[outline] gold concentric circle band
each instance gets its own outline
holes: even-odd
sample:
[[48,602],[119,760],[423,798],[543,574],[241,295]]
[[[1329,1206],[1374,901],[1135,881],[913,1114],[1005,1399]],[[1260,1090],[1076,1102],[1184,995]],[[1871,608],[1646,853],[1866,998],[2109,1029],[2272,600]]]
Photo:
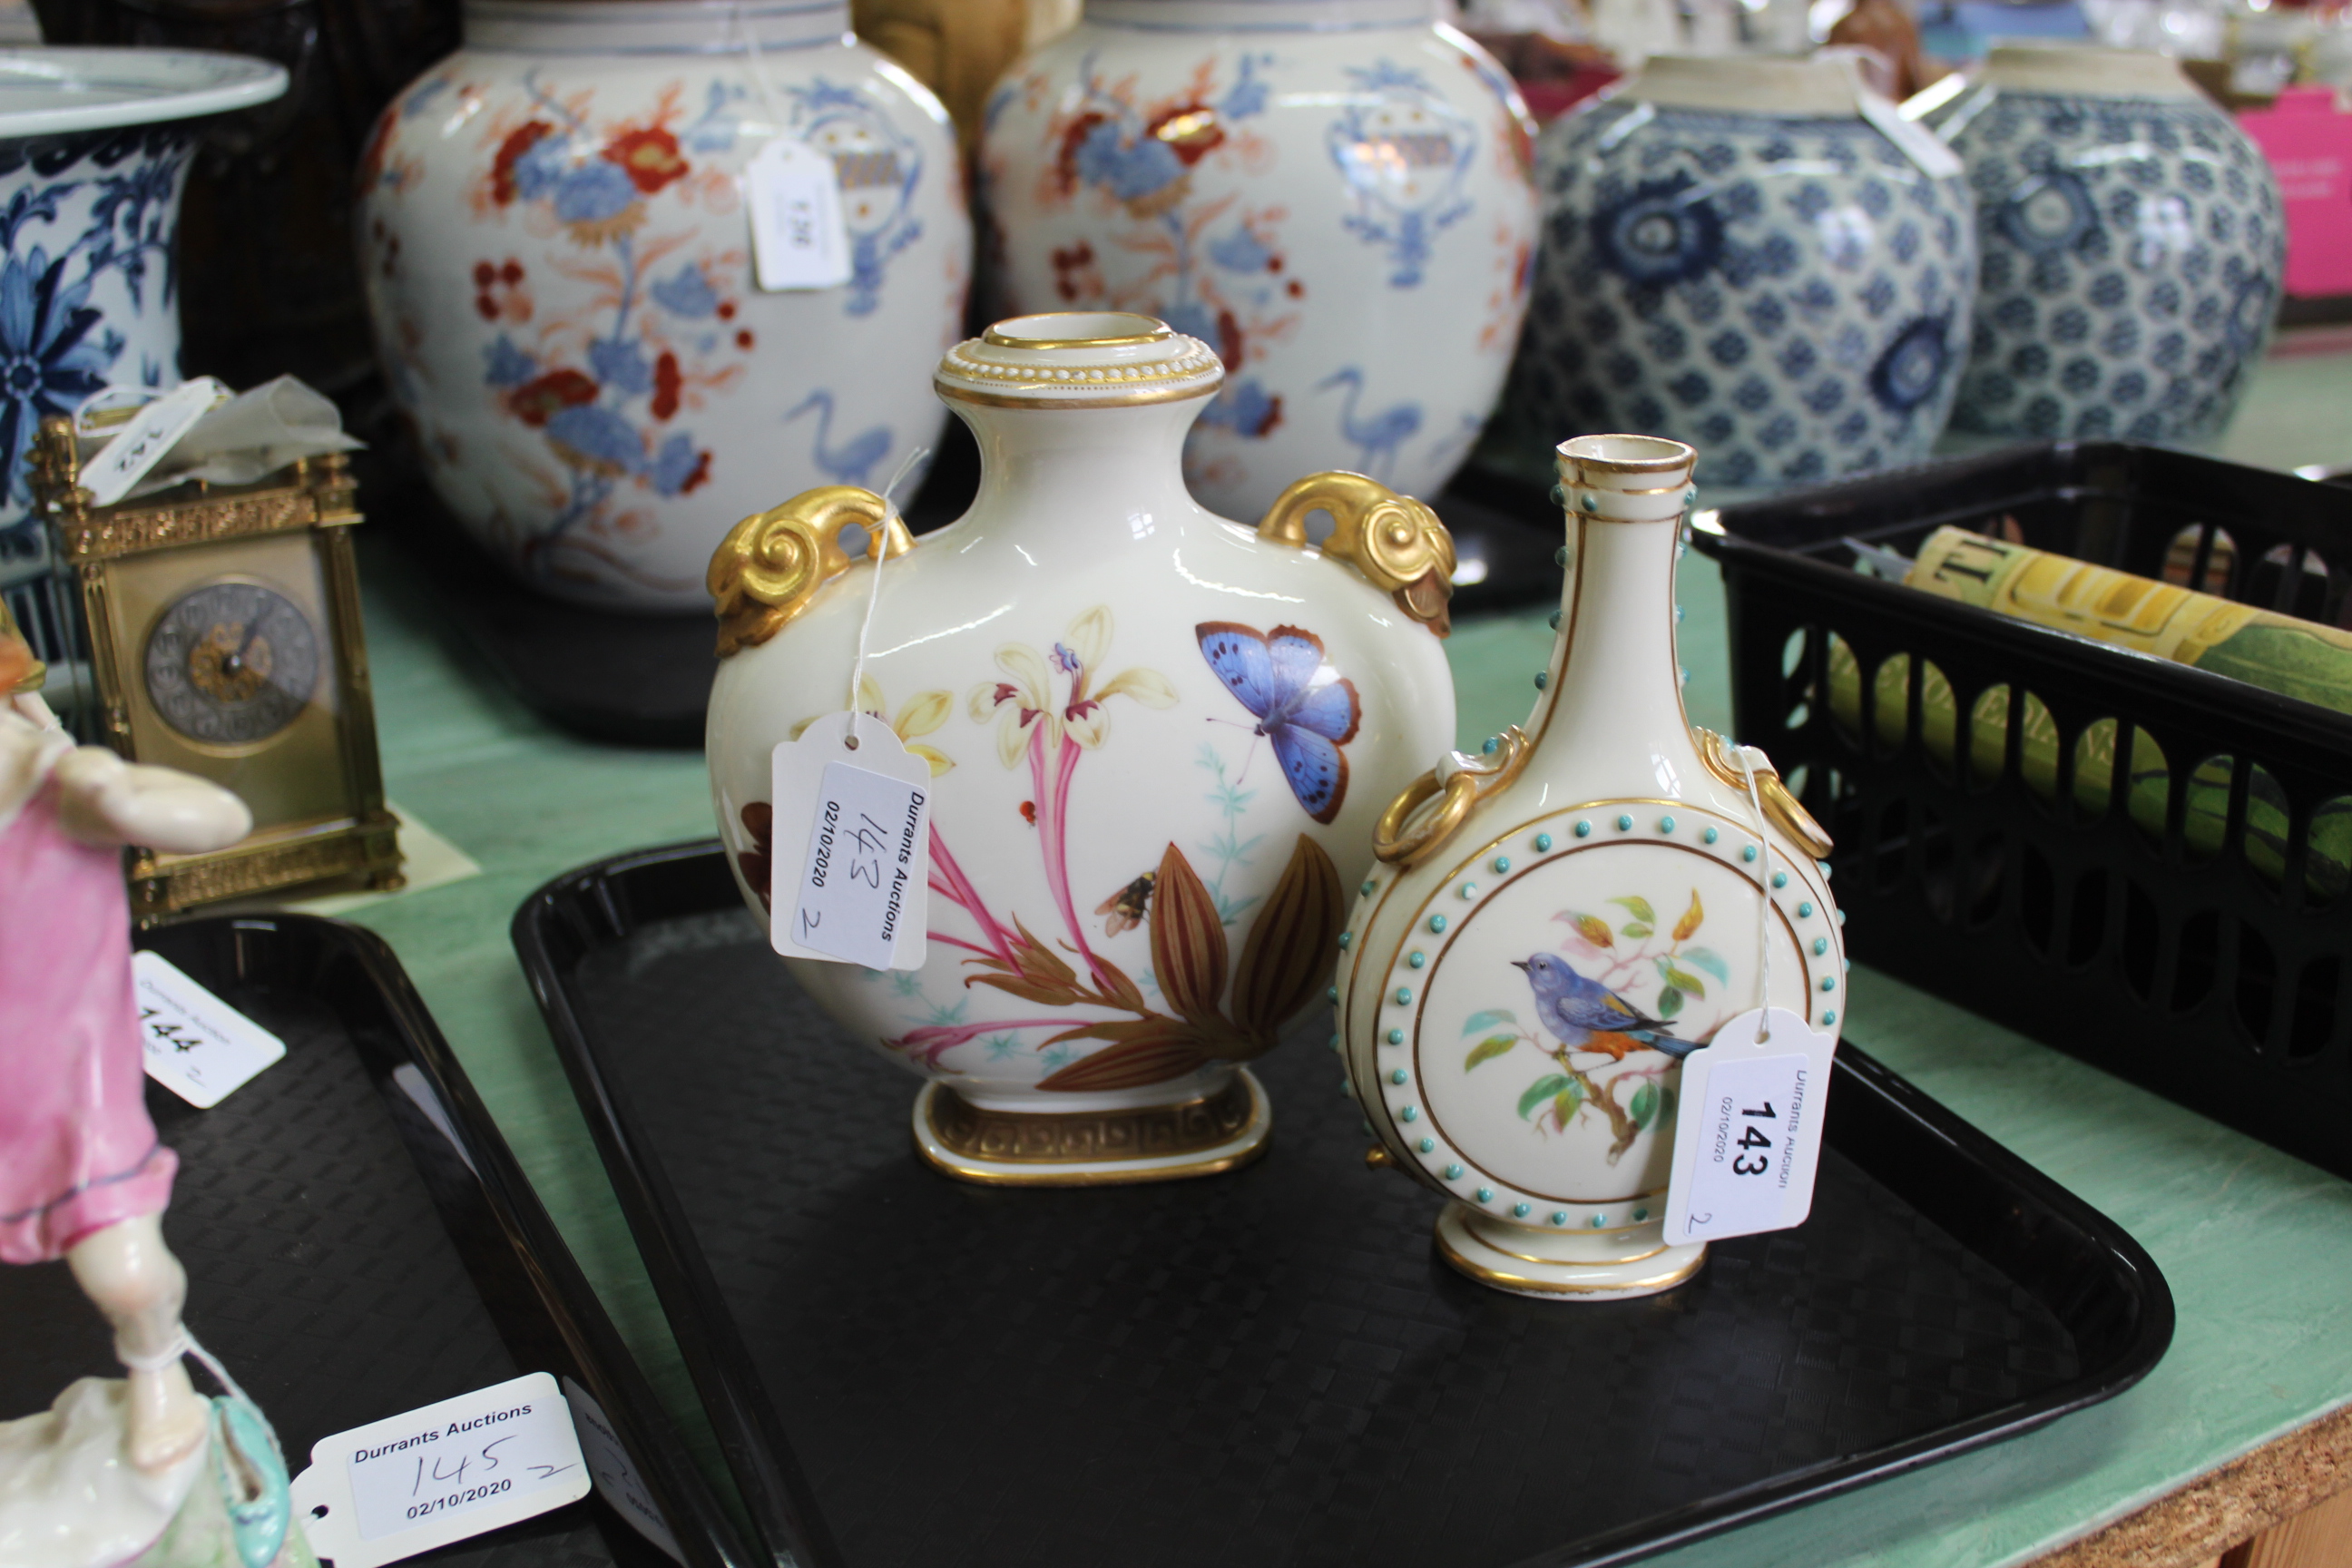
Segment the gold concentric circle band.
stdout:
[[1648,1278],[1601,1284],[1577,1284],[1531,1278],[1499,1269],[1465,1257],[1440,1233],[1433,1233],[1433,1242],[1449,1264],[1477,1281],[1517,1292],[1565,1295],[1618,1294],[1663,1291],[1693,1277],[1706,1262],[1706,1253],[1703,1248],[1696,1257],[1664,1273]]
[[1014,337],[1002,334],[997,326],[991,326],[982,332],[982,341],[994,346],[1039,350],[1134,346],[1166,341],[1175,335],[1173,329],[1161,323],[1155,331],[1142,333],[1082,338],[1053,339]]
[[[935,375],[934,391],[942,398],[977,405],[1034,410],[1090,409],[1140,406],[1214,395],[1223,377],[1213,377],[1192,385],[1161,386],[1118,393],[1108,392],[1108,384],[1102,384],[1108,395],[1046,397],[1012,395],[1003,393],[979,391]],[[1062,382],[1009,384],[1022,388],[1045,392],[1090,392],[1095,384]]]

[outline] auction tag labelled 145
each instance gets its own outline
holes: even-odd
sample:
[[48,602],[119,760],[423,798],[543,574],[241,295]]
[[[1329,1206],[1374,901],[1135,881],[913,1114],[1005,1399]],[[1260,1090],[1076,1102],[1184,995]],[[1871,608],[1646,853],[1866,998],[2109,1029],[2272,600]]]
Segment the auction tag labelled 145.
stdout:
[[[857,963],[873,970],[919,968],[926,959],[928,908],[928,824],[932,777],[927,760],[910,753],[885,721],[870,714],[836,712],[819,717],[797,740],[778,743],[772,754],[772,945],[783,956]],[[857,746],[845,745],[853,725]]]
[[552,1375],[540,1372],[326,1437],[312,1446],[310,1466],[291,1481],[293,1509],[315,1552],[341,1568],[375,1568],[537,1515],[586,1496],[593,1482],[565,1401]]
[[[1725,1023],[1706,1047],[1689,1054],[1683,1061],[1679,1111],[1664,1226],[1669,1246],[1793,1228],[1811,1212],[1835,1037],[1815,1030],[1798,1014],[1778,1007],[1744,1013]],[[1769,1016],[1769,1038],[1757,1037]]]

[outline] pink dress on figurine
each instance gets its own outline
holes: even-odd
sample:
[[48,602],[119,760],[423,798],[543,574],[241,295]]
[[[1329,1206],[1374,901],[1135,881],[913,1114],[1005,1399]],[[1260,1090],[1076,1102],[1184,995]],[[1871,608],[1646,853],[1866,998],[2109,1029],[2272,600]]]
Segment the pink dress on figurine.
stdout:
[[68,835],[58,821],[58,784],[50,778],[0,832],[0,892],[7,911],[0,920],[0,1262],[28,1264],[55,1259],[94,1230],[166,1208],[177,1163],[161,1143],[143,1103],[143,1054],[131,973],[127,900],[120,849],[84,845]]

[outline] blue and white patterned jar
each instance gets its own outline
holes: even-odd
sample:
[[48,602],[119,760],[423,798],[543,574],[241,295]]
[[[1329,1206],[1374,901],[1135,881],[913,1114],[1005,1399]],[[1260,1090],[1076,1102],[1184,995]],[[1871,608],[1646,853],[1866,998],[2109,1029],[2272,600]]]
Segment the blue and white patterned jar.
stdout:
[[211,53],[105,48],[60,48],[0,52],[0,78],[9,102],[0,118],[0,594],[37,654],[51,665],[54,699],[68,703],[78,670],[72,590],[55,579],[46,526],[32,510],[27,453],[43,416],[71,413],[109,385],[156,389],[181,381],[179,308],[173,251],[180,205],[195,139],[187,120],[269,100],[285,91],[287,73],[268,62]]
[[1471,450],[1502,384],[1525,312],[1535,217],[1530,175],[1532,125],[1502,68],[1465,36],[1436,21],[1436,0],[1088,0],[1080,26],[1019,62],[999,83],[987,108],[979,158],[999,314],[1077,309],[1145,312],[1213,345],[1227,369],[1224,387],[1188,436],[1184,473],[1196,498],[1223,515],[1255,519],[1298,476],[1319,469],[1358,470],[1408,494],[1434,494]]
[[2169,59],[2153,53],[2036,44],[1994,48],[1975,83],[1962,90],[1929,89],[1942,100],[1927,116],[1963,158],[1977,197],[1982,260],[1973,336],[1954,426],[1981,434],[2172,442],[2210,437],[2225,426],[2266,346],[2280,299],[2285,237],[2280,194],[2263,153]]
[[1969,193],[1938,148],[1900,145],[1863,113],[1864,100],[1849,67],[1838,59],[1655,58],[1619,89],[1552,124],[1538,145],[1541,242],[1528,324],[1505,400],[1513,447],[1540,454],[1566,436],[1595,431],[1652,431],[1698,447],[1700,483],[1761,488],[1807,482],[1923,459],[1947,421],[1967,340],[1978,255]]
[[[846,0],[466,0],[466,46],[400,93],[382,114],[359,167],[361,272],[391,394],[415,425],[430,482],[475,538],[529,585],[576,602],[642,612],[702,610],[711,552],[734,521],[818,484],[883,485],[910,450],[935,444],[942,416],[929,384],[940,353],[961,336],[971,238],[954,140],[944,108],[904,69],[849,35]],[[840,196],[851,277],[831,287],[767,290],[757,287],[745,191],[751,159],[777,141],[798,143],[829,160]]]

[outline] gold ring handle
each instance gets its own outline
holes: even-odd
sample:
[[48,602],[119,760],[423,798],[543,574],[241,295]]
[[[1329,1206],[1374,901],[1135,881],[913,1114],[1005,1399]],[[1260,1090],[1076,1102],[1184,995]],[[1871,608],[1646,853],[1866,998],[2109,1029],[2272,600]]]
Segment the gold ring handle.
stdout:
[[[1834,847],[1832,838],[1788,788],[1776,769],[1768,763],[1753,770],[1758,795],[1768,820],[1817,861],[1828,859]],[[1748,784],[1741,771],[1731,759],[1739,752],[1737,743],[1702,726],[1692,725],[1691,733],[1702,759],[1710,773],[1724,783],[1745,793]]]
[[[1500,735],[1496,752],[1473,758],[1455,753],[1454,765],[1441,782],[1436,769],[1414,780],[1391,802],[1375,826],[1373,842],[1376,858],[1383,863],[1410,867],[1444,845],[1459,828],[1480,802],[1508,788],[1532,755],[1533,743],[1518,726],[1510,726]],[[1423,809],[1433,798],[1439,802],[1433,809]]]
[[810,489],[767,511],[745,519],[730,531],[714,553],[706,578],[719,625],[716,654],[722,659],[743,648],[764,644],[812,603],[816,593],[855,563],[840,544],[840,534],[854,523],[882,541],[880,559],[903,553],[912,547],[911,534],[881,496],[857,486],[829,486]]
[[1432,509],[1419,500],[1400,494],[1365,475],[1336,470],[1312,474],[1291,484],[1276,499],[1258,525],[1259,537],[1301,549],[1308,544],[1305,520],[1316,510],[1328,511],[1334,520],[1334,531],[1321,547],[1323,553],[1347,560],[1366,579],[1390,595],[1402,610],[1442,639],[1451,631],[1448,607],[1456,560],[1449,533]]

